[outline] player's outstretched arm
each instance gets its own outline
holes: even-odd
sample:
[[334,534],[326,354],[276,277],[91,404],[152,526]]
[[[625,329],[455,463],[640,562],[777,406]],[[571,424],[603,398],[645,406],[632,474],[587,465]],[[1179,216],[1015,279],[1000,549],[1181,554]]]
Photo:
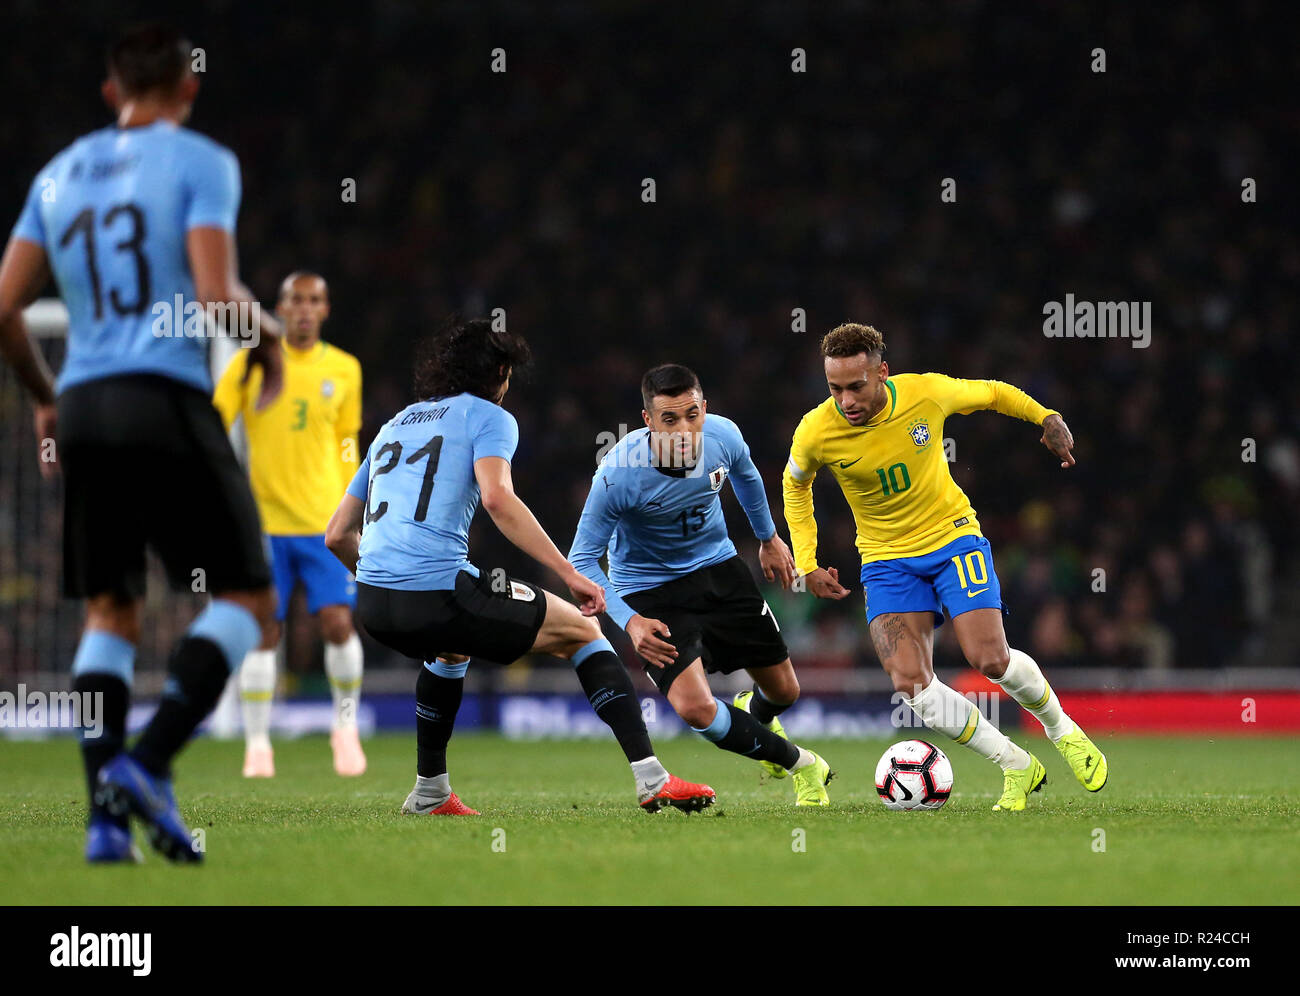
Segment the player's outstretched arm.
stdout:
[[[804,578],[807,589],[819,597],[828,597],[823,592],[829,579],[838,587],[837,577],[830,579],[828,572],[818,567],[816,558],[817,542],[817,525],[815,520],[812,487],[817,467],[803,469],[792,454],[783,474],[782,483],[784,515],[790,533],[797,575]],[[844,596],[835,593],[836,598]]]
[[519,549],[558,575],[577,601],[584,615],[593,615],[606,610],[604,590],[577,571],[558,549],[527,506],[514,492],[509,462],[502,457],[484,457],[474,461],[474,473],[480,489],[482,505],[504,536]]
[[615,502],[618,494],[617,488],[611,491],[610,471],[602,467],[594,478],[580,518],[569,554],[569,560],[583,577],[607,590],[605,611],[613,621],[627,632],[637,653],[652,664],[662,667],[672,663],[677,655],[676,649],[660,637],[672,635],[667,626],[659,620],[644,617],[634,611],[614,590],[600,565],[600,559],[607,554],[608,546],[621,513]]
[[771,516],[765,488],[747,445],[738,434],[732,446],[737,448],[734,454],[730,478],[733,490],[744,509],[756,537],[760,540],[759,561],[765,577],[768,581],[779,580],[783,587],[788,589],[794,581],[796,574],[793,556],[784,542],[777,534],[775,524]]
[[[253,294],[237,277],[237,256],[233,236],[223,228],[212,226],[199,226],[188,230],[186,238],[187,252],[198,298],[205,306],[214,305],[221,307],[259,304]],[[282,357],[279,344],[282,328],[271,312],[258,306],[256,310],[258,317],[257,342],[251,349],[245,377],[257,366],[263,370],[262,386],[256,409],[260,411],[277,398],[283,386]]]
[[[0,264],[0,351],[13,368],[33,399],[35,406],[35,428],[39,445],[46,439],[54,438],[56,423],[55,397],[53,379],[42,354],[30,341],[23,317],[23,310],[34,301],[49,277],[48,259],[43,247],[27,239],[10,239]],[[40,464],[42,474],[48,477],[54,473],[56,463],[43,454]]]
[[926,382],[934,397],[948,414],[967,414],[975,411],[988,409],[1042,426],[1044,431],[1040,441],[1062,461],[1062,468],[1073,466],[1075,461],[1071,453],[1074,443],[1073,438],[1059,413],[1042,405],[1022,390],[1005,382],[994,380],[967,380],[948,377],[940,374],[926,374]]
[[819,568],[816,557],[817,535],[812,489],[816,474],[822,465],[816,451],[814,431],[805,417],[796,430],[789,459],[782,478],[784,513],[790,533],[796,569],[807,590],[819,598],[843,599],[850,591],[839,583],[837,568]]
[[1065,468],[1073,466],[1076,461],[1071,452],[1074,445],[1074,441],[1071,433],[1060,414],[1054,413],[1047,416],[1042,423],[1043,433],[1040,442],[1062,461],[1060,467]]

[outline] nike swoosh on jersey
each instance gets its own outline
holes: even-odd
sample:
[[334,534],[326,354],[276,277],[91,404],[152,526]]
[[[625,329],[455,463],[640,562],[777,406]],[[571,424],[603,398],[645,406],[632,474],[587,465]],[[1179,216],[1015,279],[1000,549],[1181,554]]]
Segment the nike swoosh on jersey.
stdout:
[[979,594],[990,589],[987,587],[966,593],[968,598],[974,597]]
[[861,456],[853,461],[848,462],[840,461],[839,466],[842,468],[847,468],[860,461],[862,458]]

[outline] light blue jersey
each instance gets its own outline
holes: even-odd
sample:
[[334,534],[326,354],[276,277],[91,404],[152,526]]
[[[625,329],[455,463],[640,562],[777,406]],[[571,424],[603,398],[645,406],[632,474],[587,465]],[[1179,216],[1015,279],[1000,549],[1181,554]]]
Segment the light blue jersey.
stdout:
[[513,416],[496,404],[468,393],[440,399],[418,402],[400,411],[378,433],[346,493],[367,503],[356,580],[369,585],[402,590],[445,590],[454,588],[458,571],[465,570],[477,577],[479,572],[468,560],[468,532],[481,497],[474,471],[474,462],[490,456],[511,460],[518,442],[518,425]]
[[[671,470],[652,466],[649,428],[629,433],[609,450],[596,471],[568,559],[581,574],[606,588],[607,613],[623,628],[635,613],[620,596],[648,589],[734,557],[737,550],[728,535],[719,493],[729,478],[758,539],[766,541],[776,534],[762,481],[737,425],[726,417],[708,413],[702,430],[700,456],[694,468]],[[601,570],[599,560],[608,550],[609,577]]]
[[184,334],[185,306],[196,299],[185,246],[187,231],[197,227],[216,227],[233,233],[240,199],[239,165],[233,153],[208,138],[165,120],[132,128],[109,127],[85,135],[54,157],[35,179],[12,235],[43,246],[69,316],[67,357],[56,384],[58,392],[81,382],[130,373],[154,373],[211,393],[206,337]]

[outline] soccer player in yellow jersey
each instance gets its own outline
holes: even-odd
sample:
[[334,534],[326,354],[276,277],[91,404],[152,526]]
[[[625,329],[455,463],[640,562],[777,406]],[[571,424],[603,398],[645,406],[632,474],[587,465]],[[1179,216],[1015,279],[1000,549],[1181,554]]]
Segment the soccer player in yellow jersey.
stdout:
[[796,430],[783,481],[784,503],[797,569],[815,596],[839,600],[849,594],[834,568],[819,567],[811,485],[819,469],[830,468],[854,513],[869,629],[881,663],[916,715],[927,725],[1000,766],[1005,786],[994,810],[1024,810],[1027,796],[1046,782],[1046,769],[1034,756],[1008,739],[968,700],[933,676],[933,628],[943,623],[946,608],[965,658],[1039,720],[1086,790],[1100,791],[1107,779],[1106,758],[1067,715],[1032,657],[1008,646],[1002,623],[1004,608],[988,542],[982,535],[971,502],[951,478],[942,445],[944,418],[989,409],[1043,426],[1042,443],[1068,467],[1073,465],[1073,439],[1061,416],[1009,384],[990,380],[961,380],[934,373],[890,375],[882,334],[871,326],[843,324],[825,336],[820,347],[831,397],[804,416]]
[[261,646],[248,654],[239,673],[246,742],[245,777],[272,777],[274,768],[269,730],[277,648],[288,604],[297,581],[303,582],[309,611],[319,619],[325,643],[325,667],[334,703],[331,741],[336,771],[341,775],[361,775],[367,766],[355,720],[363,667],[362,648],[351,617],[356,595],[355,580],[323,544],[327,523],[358,466],[357,436],[361,421],[361,371],[356,358],[319,338],[330,309],[327,282],[315,273],[295,272],[283,281],[276,310],[286,328],[284,339],[284,388],[277,400],[260,410],[254,408],[260,392],[260,369],[248,367],[246,351],[241,351],[225,371],[216,388],[214,402],[227,428],[242,414],[247,434],[252,488],[269,542],[273,575],[279,598],[276,623],[269,627]]

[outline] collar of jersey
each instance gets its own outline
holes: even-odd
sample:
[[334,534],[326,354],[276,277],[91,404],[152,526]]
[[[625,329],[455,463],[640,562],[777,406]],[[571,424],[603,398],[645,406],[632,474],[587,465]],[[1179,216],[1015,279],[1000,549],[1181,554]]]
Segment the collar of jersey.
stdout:
[[838,402],[833,401],[836,411],[849,427],[857,429],[869,428],[887,421],[893,415],[896,404],[896,390],[891,380],[886,379],[885,383],[890,395],[890,404],[888,413],[883,417],[879,414],[870,421],[860,426],[854,425],[848,420]]
[[310,363],[320,358],[325,348],[324,340],[320,340],[307,350],[300,350],[290,345],[286,339],[281,339],[282,350],[290,362],[305,363]]
[[[659,466],[651,450],[651,456],[650,465],[660,473],[673,478],[685,478],[690,473],[698,468],[699,464],[698,459],[696,464],[690,467],[685,467],[677,468],[671,467],[667,468]],[[648,450],[651,445],[649,431],[645,438],[646,443]],[[703,457],[703,440],[701,440],[701,451],[700,456]]]

